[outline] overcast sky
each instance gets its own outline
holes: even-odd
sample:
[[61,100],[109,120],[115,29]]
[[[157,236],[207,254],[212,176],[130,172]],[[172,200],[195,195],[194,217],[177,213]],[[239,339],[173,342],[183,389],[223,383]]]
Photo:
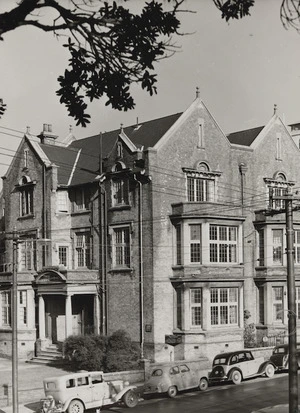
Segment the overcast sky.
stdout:
[[[138,116],[140,122],[184,111],[191,104],[195,97],[196,85],[200,88],[201,97],[225,133],[265,125],[273,114],[274,103],[278,105],[278,114],[288,123],[300,122],[300,36],[295,30],[284,30],[279,16],[280,0],[257,0],[251,16],[239,21],[225,22],[211,0],[187,0],[184,7],[197,13],[183,13],[181,17],[183,32],[192,34],[174,39],[181,50],[171,58],[161,61],[156,67],[158,75],[158,95],[150,98],[146,92],[134,87],[136,110],[124,113],[113,110],[104,106],[104,100],[96,102],[90,107],[91,123],[87,128],[74,127],[75,123],[68,115],[65,108],[59,104],[55,92],[58,88],[57,77],[62,74],[67,64],[68,55],[60,43],[50,34],[46,34],[34,28],[21,28],[4,35],[4,41],[0,43],[0,76],[1,82],[0,95],[8,105],[7,111],[0,121],[0,135],[2,139],[0,153],[0,175],[4,174],[20,141],[17,137],[4,134],[9,133],[21,137],[20,133],[7,130],[3,127],[25,132],[26,126],[30,126],[32,134],[41,133],[43,123],[52,124],[61,141],[68,133],[69,125],[74,125],[73,130],[76,137],[81,138],[109,130],[118,128],[120,124],[129,125],[134,124]],[[15,3],[11,0],[1,0],[0,11],[5,11]],[[144,3],[143,0],[131,0],[126,4]]]

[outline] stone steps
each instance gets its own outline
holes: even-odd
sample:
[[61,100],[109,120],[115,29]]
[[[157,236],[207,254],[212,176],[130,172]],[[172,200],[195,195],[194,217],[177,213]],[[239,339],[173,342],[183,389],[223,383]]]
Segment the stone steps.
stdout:
[[52,344],[53,345],[49,345],[46,349],[40,351],[38,355],[27,361],[27,363],[40,364],[60,365],[65,364],[62,353],[58,348],[57,346]]

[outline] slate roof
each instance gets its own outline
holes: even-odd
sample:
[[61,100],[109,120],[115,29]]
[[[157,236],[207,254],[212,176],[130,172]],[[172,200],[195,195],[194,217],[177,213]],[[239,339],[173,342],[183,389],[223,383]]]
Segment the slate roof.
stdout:
[[258,127],[246,130],[236,132],[228,134],[227,137],[231,144],[236,144],[246,146],[250,146],[265,126],[261,126],[263,127]]

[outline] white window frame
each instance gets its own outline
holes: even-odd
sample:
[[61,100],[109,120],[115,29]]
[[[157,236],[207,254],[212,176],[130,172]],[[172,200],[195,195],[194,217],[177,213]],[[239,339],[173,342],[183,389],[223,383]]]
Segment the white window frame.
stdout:
[[202,177],[194,177],[187,175],[187,196],[188,202],[212,202],[214,201],[213,197],[215,180],[211,179]]
[[72,198],[72,211],[75,212],[79,212],[87,210],[89,210],[90,206],[90,195],[89,190],[88,188],[84,188],[80,187],[82,188],[75,188],[73,189]]
[[[272,289],[272,317],[273,323],[283,323],[284,321],[284,287],[282,286],[273,286]],[[276,298],[276,291],[278,292],[282,292]]]
[[36,239],[34,238],[29,238],[23,239],[21,238],[19,242],[19,246],[18,248],[19,252],[18,267],[18,271],[22,272],[23,271],[31,271],[36,270],[37,266],[37,246]]
[[68,191],[66,190],[59,190],[56,192],[57,198],[57,211],[60,212],[69,212],[69,202]]
[[[67,268],[69,268],[69,246],[67,245],[60,244],[57,248],[58,259],[59,265],[63,265]],[[65,252],[66,264],[62,263],[60,257],[60,249],[65,249]]]
[[[234,264],[238,262],[238,226],[229,226],[214,224],[209,224],[209,259],[210,263],[223,264]],[[216,227],[216,231],[212,229]],[[235,234],[234,239],[233,238],[233,234]],[[217,259],[212,259],[214,257]]]
[[33,215],[34,211],[34,205],[33,198],[34,200],[33,193],[34,189],[32,185],[28,186],[27,186],[20,189],[20,215],[21,217],[29,215]]
[[195,327],[200,328],[202,327],[202,304],[203,300],[202,295],[202,288],[196,288],[192,287],[194,288],[190,288],[190,319],[191,327]]
[[18,322],[20,326],[27,326],[28,320],[27,301],[27,290],[19,290],[18,293]]
[[4,327],[11,327],[11,291],[2,291],[1,294],[1,326]]
[[130,268],[131,264],[131,242],[130,225],[126,226],[118,226],[112,227],[112,262],[113,268]]
[[[239,323],[239,291],[238,287],[212,287],[210,290],[210,319],[212,327],[237,326]],[[232,293],[235,295],[234,300]],[[225,299],[227,295],[227,299]]]
[[[282,266],[283,264],[284,243],[284,238],[283,229],[279,228],[275,228],[271,230],[272,238],[271,240],[272,244],[272,265],[277,266]],[[280,235],[281,242],[277,243],[273,242],[275,241],[274,234],[275,236],[275,231],[280,232],[281,236]],[[275,259],[276,255],[277,256],[279,257],[279,253],[280,251],[280,260],[279,258]]]
[[[190,263],[193,264],[200,264],[202,260],[202,244],[201,240],[202,236],[202,229],[201,224],[189,224],[189,229],[190,243],[189,247],[190,251]],[[199,235],[196,239],[193,235],[193,229],[191,228],[196,228]],[[196,255],[198,255],[198,260],[194,259],[197,258]]]
[[89,231],[80,232],[76,232],[75,235],[75,268],[91,268],[91,261],[92,253],[91,255],[92,247],[92,240],[91,235]]
[[129,181],[126,177],[125,179],[113,179],[112,182],[112,206],[116,206],[129,205]]

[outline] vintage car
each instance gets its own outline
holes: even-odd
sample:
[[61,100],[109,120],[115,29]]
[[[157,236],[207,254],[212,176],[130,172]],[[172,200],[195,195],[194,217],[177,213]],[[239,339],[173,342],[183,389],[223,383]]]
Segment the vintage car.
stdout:
[[195,388],[197,388],[202,391],[206,390],[208,386],[208,370],[201,368],[200,362],[194,362],[183,361],[179,362],[169,363],[166,365],[157,366],[151,370],[150,378],[146,382],[144,386],[144,394],[157,393],[167,393],[168,396],[172,398],[176,396],[178,391]]
[[264,375],[268,377],[273,377],[275,370],[275,365],[270,361],[264,361],[263,356],[255,359],[251,351],[247,350],[240,350],[238,351],[228,352],[219,354],[214,358],[213,363],[212,370],[209,375],[209,379],[210,383],[218,383],[226,381],[231,381],[235,384],[239,384],[244,379]]
[[54,377],[43,379],[44,391],[46,398],[41,401],[43,405],[41,409],[42,413],[62,412],[75,413],[82,413],[87,409],[96,409],[102,406],[114,404],[122,401],[127,407],[133,407],[137,405],[138,401],[138,395],[135,386],[121,380],[105,381],[103,371],[94,371],[92,372],[82,372],[65,375],[58,377]]
[[[283,344],[276,346],[273,350],[273,352],[270,358],[270,360],[275,366],[277,370],[287,370],[289,367],[289,348],[288,344]],[[300,368],[300,343],[297,343],[297,350],[296,352],[297,356],[298,368]]]

